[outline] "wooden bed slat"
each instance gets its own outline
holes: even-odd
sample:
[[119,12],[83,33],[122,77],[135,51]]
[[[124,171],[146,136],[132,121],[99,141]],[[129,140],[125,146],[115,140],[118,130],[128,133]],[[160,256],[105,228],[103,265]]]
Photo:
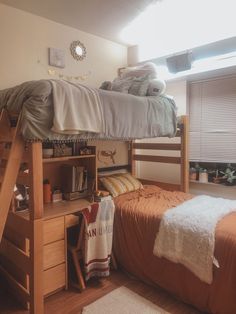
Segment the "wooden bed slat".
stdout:
[[11,261],[13,263],[17,261],[17,265],[24,273],[29,274],[30,272],[30,259],[23,251],[18,248],[13,244],[5,238],[3,236],[0,246],[1,254]]
[[165,163],[180,164],[181,162],[181,158],[179,157],[162,156],[144,155],[134,154],[133,156],[133,160],[140,161],[156,162]]
[[158,150],[156,149],[163,150],[173,150],[180,151],[181,149],[181,144],[171,143],[134,143],[133,146],[134,149],[143,149]]
[[161,182],[149,180],[143,179],[138,178],[140,179],[137,180],[140,180],[142,184],[149,185],[156,185],[163,189],[170,191],[179,191],[181,190],[181,186],[180,184],[176,184]]
[[189,165],[188,158],[189,158],[188,154],[189,138],[188,133],[189,135],[189,121],[188,116],[182,116],[182,126],[181,145],[181,190],[184,192],[188,193],[189,191]]

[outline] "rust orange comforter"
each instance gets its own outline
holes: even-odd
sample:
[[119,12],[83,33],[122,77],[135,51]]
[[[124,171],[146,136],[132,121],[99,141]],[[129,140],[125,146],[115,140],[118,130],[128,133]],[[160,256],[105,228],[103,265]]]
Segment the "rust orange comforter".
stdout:
[[214,268],[213,283],[209,285],[203,282],[181,264],[174,263],[164,258],[159,258],[153,255],[153,250],[154,242],[159,226],[162,215],[167,209],[177,205],[192,197],[190,194],[179,192],[173,192],[165,191],[155,186],[148,186],[141,190],[128,193],[118,196],[115,200],[116,207],[114,229],[114,246],[115,254],[119,263],[128,271],[147,283],[157,284],[170,292],[187,303],[191,304],[203,311],[220,314],[236,314],[236,212],[228,215],[220,221],[217,226],[216,231],[215,256],[219,263],[220,268]]

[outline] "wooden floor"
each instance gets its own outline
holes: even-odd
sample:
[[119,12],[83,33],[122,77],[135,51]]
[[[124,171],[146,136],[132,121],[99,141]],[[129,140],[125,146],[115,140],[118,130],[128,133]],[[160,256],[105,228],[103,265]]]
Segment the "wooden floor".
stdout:
[[[101,280],[91,280],[86,290],[82,293],[80,293],[76,290],[71,288],[67,291],[61,291],[47,298],[45,304],[45,314],[77,314],[81,313],[83,307],[87,305],[113,290],[123,285],[161,307],[164,310],[171,314],[201,314],[203,313],[177,300],[161,289],[151,287],[135,279],[128,276],[120,271],[113,271],[109,278]],[[3,281],[0,281],[0,314],[28,314],[28,311],[23,310],[22,308],[7,291],[6,287],[4,287]]]

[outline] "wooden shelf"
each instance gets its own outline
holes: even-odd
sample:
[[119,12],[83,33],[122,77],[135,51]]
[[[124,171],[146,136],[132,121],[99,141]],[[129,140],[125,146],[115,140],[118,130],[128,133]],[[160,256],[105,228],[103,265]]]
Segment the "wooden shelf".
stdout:
[[69,156],[55,157],[49,158],[45,158],[43,159],[43,163],[50,163],[63,161],[67,161],[75,159],[76,159],[93,158],[97,156],[94,154],[90,154],[92,155],[85,155]]
[[63,201],[46,204],[44,204],[44,219],[48,219],[66,215],[69,214],[77,212],[85,208],[91,204],[87,199],[83,198],[75,200],[69,201],[67,201],[63,200]]
[[[58,217],[63,216],[81,211],[82,210],[92,204],[91,202],[84,198],[83,198],[71,201],[65,201],[65,200],[57,202],[46,204],[44,204],[44,212],[43,219],[45,220]],[[29,211],[24,209],[21,213],[21,211],[16,212],[16,214],[27,220],[29,220]]]
[[202,182],[195,180],[190,180],[190,183],[199,184],[208,185],[221,187],[226,188],[236,188],[236,185],[230,186],[229,184],[228,186],[223,184],[218,184],[211,182]]

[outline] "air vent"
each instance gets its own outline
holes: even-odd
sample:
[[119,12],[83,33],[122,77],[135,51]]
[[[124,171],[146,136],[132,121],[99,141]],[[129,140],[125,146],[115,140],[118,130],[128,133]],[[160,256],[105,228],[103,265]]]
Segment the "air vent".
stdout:
[[191,69],[192,53],[190,52],[186,52],[188,53],[185,53],[169,57],[166,60],[167,65],[169,72],[174,73],[180,72],[181,71],[185,71]]

